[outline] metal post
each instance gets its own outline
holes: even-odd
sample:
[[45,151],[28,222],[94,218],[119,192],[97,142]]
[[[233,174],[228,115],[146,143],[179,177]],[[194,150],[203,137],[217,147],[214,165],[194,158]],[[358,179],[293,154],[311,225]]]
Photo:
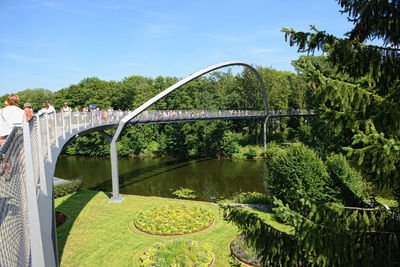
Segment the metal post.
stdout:
[[51,145],[50,142],[51,142],[50,137],[49,120],[49,116],[47,112],[45,115],[46,125],[47,141],[47,160],[50,162],[52,162]]
[[34,171],[33,168],[31,143],[30,138],[29,122],[25,122],[23,125],[23,132],[24,154],[24,159],[26,174],[26,178],[25,185],[27,196],[27,206],[29,227],[30,237],[31,261],[31,266],[45,266],[44,253],[43,243],[42,240],[40,222],[38,206],[36,192],[36,186],[33,175]]
[[58,132],[57,116],[57,114],[58,113],[54,112],[54,119],[55,135],[55,144],[57,148],[59,147]]
[[76,117],[77,117],[77,124],[78,128],[77,128],[79,131],[80,127],[80,120],[79,122],[80,114],[78,110],[78,113]]
[[64,117],[65,119],[64,114],[64,113],[65,112],[61,111],[61,114],[62,118],[61,116],[62,126],[62,132],[64,141],[66,139],[65,132],[65,126]]
[[44,165],[43,152],[42,141],[42,137],[40,123],[40,117],[37,113],[36,115],[37,121],[37,135],[38,149],[38,153],[39,161],[38,159],[39,169],[39,175],[40,187],[43,192],[46,196],[48,196],[48,192],[47,188],[45,172]]
[[110,143],[111,164],[112,174],[112,182],[113,196],[110,198],[109,203],[121,203],[124,199],[123,197],[119,195],[119,182],[118,167],[117,148],[116,141],[114,138]]
[[266,147],[266,127],[267,121],[269,117],[270,116],[266,116],[264,121],[263,128],[263,148],[265,151]]
[[72,112],[73,111],[69,112],[69,120],[70,132],[72,135]]

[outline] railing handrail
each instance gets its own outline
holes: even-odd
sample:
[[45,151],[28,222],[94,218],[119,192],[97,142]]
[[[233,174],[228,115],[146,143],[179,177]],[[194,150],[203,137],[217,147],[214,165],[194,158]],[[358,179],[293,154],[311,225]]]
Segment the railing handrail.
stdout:
[[[192,120],[200,117],[201,112],[207,113],[201,115],[202,118],[206,117],[218,118],[219,116],[208,116],[208,114],[212,114],[213,112],[220,113],[225,112],[232,113],[227,116],[220,116],[222,117],[244,117],[261,116],[274,115],[309,114],[314,114],[314,110],[310,109],[310,110],[297,109],[287,110],[268,110],[268,113],[264,110],[235,110],[231,109],[225,110],[187,109],[183,109],[179,110],[147,110],[144,112],[148,112],[149,116],[154,117],[152,112],[156,112],[157,118],[167,120],[171,120],[169,117],[168,112],[183,112],[180,115],[187,112],[195,114],[197,116],[183,117],[181,119],[187,118]],[[42,118],[46,114],[50,115],[51,114],[63,114],[63,116],[75,116],[78,114],[99,113],[98,117],[101,117],[102,110],[92,110],[90,111],[72,111],[67,115],[61,111],[59,112],[53,111],[48,113],[44,112],[40,114],[36,113],[33,115],[39,115],[39,118]],[[21,127],[22,124],[14,127],[1,148],[0,149],[0,160],[2,160],[4,154],[6,153],[11,141],[13,138],[17,127]],[[113,110],[113,114],[111,116],[115,116],[118,118],[114,121],[115,123],[123,118],[119,114],[121,111],[117,110]],[[142,113],[135,117],[134,117],[133,121],[141,120],[140,116],[143,116],[144,113]],[[124,118],[128,114],[129,116],[130,111],[122,111]],[[108,121],[104,123],[100,120],[99,120],[99,124],[111,123]],[[110,116],[109,111],[106,110],[108,118]],[[167,112],[167,116],[164,116],[163,112]],[[88,127],[85,123],[84,128]],[[86,122],[86,115],[85,120]]]

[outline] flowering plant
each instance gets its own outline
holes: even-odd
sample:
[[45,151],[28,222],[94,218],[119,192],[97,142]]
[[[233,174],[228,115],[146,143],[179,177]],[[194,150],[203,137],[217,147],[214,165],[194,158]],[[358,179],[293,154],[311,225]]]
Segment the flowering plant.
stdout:
[[214,217],[210,212],[198,207],[189,208],[185,206],[169,206],[167,207],[159,207],[146,211],[138,213],[134,222],[134,225],[140,230],[149,234],[162,235],[177,235],[196,232],[204,229],[210,226],[214,221]]
[[151,248],[144,252],[140,258],[140,266],[187,266],[204,267],[211,266],[214,260],[214,254],[211,247],[208,244],[190,240],[187,241],[183,240],[171,240],[154,244]]

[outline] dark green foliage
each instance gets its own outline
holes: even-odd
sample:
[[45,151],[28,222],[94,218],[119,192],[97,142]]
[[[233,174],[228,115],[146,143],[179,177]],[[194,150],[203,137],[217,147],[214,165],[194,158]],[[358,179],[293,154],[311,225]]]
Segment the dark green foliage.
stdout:
[[278,156],[281,152],[282,152],[283,148],[275,142],[274,141],[266,144],[266,148],[264,152],[263,153],[263,158],[268,159],[266,160],[271,160]]
[[277,230],[263,221],[255,214],[240,208],[228,206],[223,206],[219,205],[224,211],[224,216],[226,220],[235,224],[239,227],[240,234],[244,235],[249,244],[256,249],[258,253],[262,258],[263,266],[283,266],[296,266],[301,262],[302,254],[297,245],[297,241],[295,237]]
[[349,209],[336,205],[323,205],[304,199],[299,199],[298,212],[293,211],[279,201],[273,202],[279,206],[276,210],[277,213],[285,213],[286,218],[291,218],[291,223],[295,228],[299,247],[304,252],[303,256],[311,266],[395,266],[398,262],[400,258],[398,251],[400,248],[400,223],[392,218],[392,214],[383,208],[369,209]]
[[66,148],[65,153],[72,155],[99,156],[109,156],[109,144],[99,133],[95,132],[90,134],[86,136],[80,137],[76,139]]
[[54,186],[54,198],[60,197],[79,191],[82,185],[82,184],[81,180],[72,180],[74,181],[70,181],[70,182],[57,185]]
[[217,202],[220,203],[234,203],[253,204],[262,204],[267,205],[272,204],[272,199],[268,196],[264,194],[257,192],[244,192],[236,195],[231,199],[225,199]]
[[222,138],[222,142],[221,149],[224,153],[225,156],[231,157],[235,154],[239,153],[240,151],[240,141],[241,143],[243,137],[242,136],[240,133],[233,133],[230,131],[226,131],[228,132],[225,132],[223,137]]
[[[350,157],[361,166],[363,172],[380,185],[399,183],[400,173],[397,169],[400,163],[400,100],[399,96],[400,74],[399,70],[400,64],[400,29],[399,25],[400,9],[398,1],[338,0],[342,7],[342,13],[348,14],[350,20],[354,25],[354,29],[347,34],[348,38],[338,38],[312,27],[312,32],[297,32],[292,29],[283,29],[286,39],[293,45],[297,45],[300,52],[314,52],[319,49],[327,54],[326,62],[332,71],[326,71],[326,66],[310,61],[301,63],[298,70],[304,75],[313,86],[319,103],[318,111],[322,119],[331,123],[324,122],[335,130],[331,135],[326,135],[329,139],[335,141],[336,146],[346,147]],[[377,38],[383,41],[383,46],[369,45],[363,42]]]
[[257,152],[256,148],[252,146],[248,146],[247,150],[244,152],[244,156],[249,159],[252,159],[256,157],[257,156]]
[[[53,100],[54,96],[53,92],[41,88],[39,89],[28,89],[21,91],[17,93],[20,99],[20,107],[23,108],[24,103],[31,103],[32,106],[35,112],[36,112],[42,108],[42,104],[49,100]],[[3,107],[3,103],[7,100],[8,94],[0,97],[0,102]]]
[[111,104],[111,100],[112,92],[116,85],[114,81],[107,82],[99,79],[95,77],[83,79],[78,85],[72,85],[68,88],[62,89],[58,91],[54,94],[54,106],[58,111],[62,106],[65,101],[73,108],[81,108],[89,105],[90,104],[96,104],[100,108],[108,108]]
[[[347,38],[338,38],[312,26],[312,33],[298,32],[292,29],[283,29],[286,39],[290,45],[297,45],[300,52],[312,53],[321,49],[327,56],[318,58],[304,57],[295,62],[296,69],[304,78],[312,89],[310,101],[320,116],[311,120],[310,128],[303,124],[299,138],[311,146],[320,148],[317,152],[324,157],[345,147],[348,154],[360,167],[363,172],[379,185],[393,186],[396,197],[400,197],[400,173],[398,169],[400,162],[400,89],[400,48],[400,8],[399,1],[379,0],[338,0],[350,22],[354,23],[354,29],[348,33]],[[271,234],[272,241],[265,239],[268,227],[260,228],[261,223],[247,214],[236,210],[229,213],[227,219],[237,224],[263,257],[271,260],[272,265],[295,266],[301,259],[311,266],[398,266],[400,262],[400,227],[398,211],[393,213],[380,208],[374,209],[348,209],[336,204],[321,203],[319,194],[315,195],[308,193],[299,182],[285,179],[280,186],[276,177],[275,194],[283,199],[275,202],[278,207],[276,211],[281,219],[291,223],[296,229],[294,241],[282,246],[282,238]],[[333,180],[325,183],[334,195],[345,198],[347,202],[353,202],[348,193],[360,194],[359,176],[349,168],[343,157],[335,156],[328,159],[327,166]],[[273,166],[277,173],[282,173],[283,177],[296,177],[297,170],[293,171],[290,164],[285,161],[285,153],[279,153],[268,164],[274,164],[277,158],[282,158],[281,163]],[[362,42],[376,38],[383,40],[383,46],[369,45]],[[279,250],[278,254],[271,255],[271,250]],[[305,168],[296,162],[292,164],[300,168]],[[346,185],[349,191],[344,191],[342,185]],[[289,191],[296,196],[290,199]],[[300,181],[309,179],[302,177]],[[288,259],[294,260],[288,264]],[[302,175],[309,176],[308,172]],[[333,188],[339,185],[339,189]]]
[[367,198],[369,189],[367,184],[364,182],[360,173],[349,165],[345,157],[342,154],[330,156],[325,163],[329,174],[332,180],[336,193],[336,198],[342,200],[345,205],[350,206],[363,206],[362,201]]
[[308,266],[397,266],[400,259],[399,251],[400,247],[400,223],[393,219],[391,213],[383,209],[348,209],[335,205],[316,204],[303,198],[298,200],[298,212],[292,211],[280,201],[273,202],[278,206],[275,210],[279,216],[295,227],[295,232],[293,236],[278,231],[263,221],[255,214],[240,208],[234,207],[221,206],[224,211],[225,219],[239,226],[240,233],[244,235],[251,246],[255,248],[262,257],[264,266],[296,266],[300,263],[304,263]]
[[289,146],[287,149],[283,150],[273,158],[266,163],[268,170],[266,180],[267,186],[271,194],[289,204],[295,202],[299,197],[299,192],[309,197],[323,202],[334,199],[334,191],[329,187],[332,183],[325,166],[322,160],[317,156],[315,152],[303,145],[299,145],[297,146]]

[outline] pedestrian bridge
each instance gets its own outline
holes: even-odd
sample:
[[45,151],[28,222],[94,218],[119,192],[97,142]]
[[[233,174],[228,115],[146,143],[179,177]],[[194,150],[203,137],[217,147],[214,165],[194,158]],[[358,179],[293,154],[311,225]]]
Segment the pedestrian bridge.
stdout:
[[[227,62],[212,66],[189,76],[154,97],[132,112],[110,112],[105,116],[96,112],[58,113],[52,113],[33,116],[31,120],[15,127],[0,150],[1,169],[0,178],[0,266],[58,266],[57,257],[56,234],[54,212],[53,187],[53,177],[57,159],[62,150],[76,137],[99,131],[110,143],[112,168],[113,196],[109,201],[116,204],[124,199],[119,194],[118,165],[116,153],[116,142],[124,128],[142,124],[154,124],[188,122],[207,120],[246,119],[264,119],[264,146],[265,144],[265,131],[266,123],[269,118],[291,116],[303,116],[314,115],[313,111],[294,110],[288,111],[269,111],[264,85],[256,70],[248,64],[241,62]],[[153,111],[148,109],[151,105],[186,83],[204,74],[216,69],[232,65],[243,65],[254,71],[259,79],[264,95],[266,109],[262,111],[242,110],[163,110]],[[104,130],[116,128],[114,136],[107,135]]]

